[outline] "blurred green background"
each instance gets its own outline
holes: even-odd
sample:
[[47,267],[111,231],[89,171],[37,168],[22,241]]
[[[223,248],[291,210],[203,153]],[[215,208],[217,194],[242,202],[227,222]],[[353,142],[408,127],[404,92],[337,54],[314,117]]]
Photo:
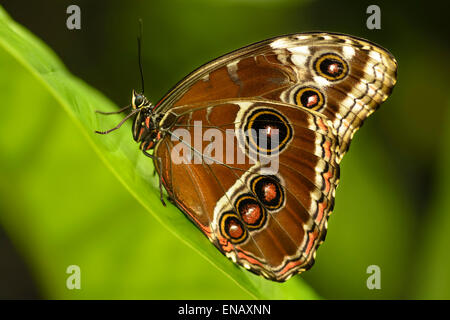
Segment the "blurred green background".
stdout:
[[[450,128],[450,100],[448,93],[449,32],[444,2],[334,1],[263,0],[79,1],[48,1],[2,0],[1,4],[14,19],[39,37],[55,51],[71,72],[99,90],[119,106],[128,105],[132,88],[140,89],[136,46],[137,18],[144,20],[143,61],[147,95],[155,102],[174,84],[193,69],[219,55],[256,41],[283,34],[319,30],[345,33],[366,38],[388,48],[399,62],[398,83],[392,95],[355,136],[349,153],[344,157],[334,213],[330,219],[327,240],[318,251],[316,265],[309,271],[289,281],[296,281],[302,277],[322,298],[341,299],[450,298],[450,205],[446,198],[450,195]],[[106,299],[111,298],[140,299],[229,299],[252,298],[246,291],[161,226],[129,193],[97,156],[77,126],[39,82],[0,47],[0,150],[0,298]],[[82,268],[82,290],[67,290],[65,269],[73,263]],[[66,8],[73,3],[81,7],[81,30],[68,30]],[[368,30],[366,8],[373,3],[381,7],[381,30]],[[377,264],[381,269],[381,290],[368,290],[366,267]]]

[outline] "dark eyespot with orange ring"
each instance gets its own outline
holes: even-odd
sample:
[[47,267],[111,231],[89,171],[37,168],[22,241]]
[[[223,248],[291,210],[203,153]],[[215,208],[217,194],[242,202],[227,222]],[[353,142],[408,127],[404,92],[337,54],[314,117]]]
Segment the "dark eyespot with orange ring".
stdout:
[[309,86],[299,88],[295,94],[295,103],[300,106],[315,111],[320,110],[324,106],[325,102],[325,98],[323,93],[319,89]]
[[261,155],[273,155],[282,151],[292,139],[293,135],[293,130],[287,118],[278,111],[272,108],[256,108],[248,117],[244,127],[244,132],[246,136],[248,147],[258,154]]
[[285,198],[284,190],[280,183],[279,179],[275,176],[258,176],[252,180],[250,185],[253,192],[258,198],[265,207],[269,210],[277,210],[281,208],[284,204]]
[[331,81],[335,81],[343,79],[347,75],[349,70],[347,62],[342,58],[338,55],[334,53],[325,53],[316,59],[313,64],[313,68],[318,75],[323,77]]
[[264,224],[266,220],[267,216],[265,210],[254,196],[250,194],[244,194],[239,197],[236,201],[236,206],[235,204],[236,209],[242,220],[249,229],[256,229],[261,228]]
[[231,211],[230,212],[226,212],[221,216],[220,221],[220,230],[222,235],[229,240],[232,244],[238,244],[244,242],[247,238],[248,234],[247,230],[236,214]]

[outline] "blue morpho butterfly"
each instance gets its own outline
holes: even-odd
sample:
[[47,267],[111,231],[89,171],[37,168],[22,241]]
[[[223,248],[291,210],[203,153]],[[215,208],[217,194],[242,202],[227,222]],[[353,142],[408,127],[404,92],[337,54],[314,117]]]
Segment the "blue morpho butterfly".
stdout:
[[[162,186],[166,189],[171,200],[223,254],[245,268],[268,279],[281,282],[313,266],[317,248],[325,239],[328,217],[333,209],[335,192],[339,179],[339,163],[346,152],[354,134],[366,119],[390,94],[396,81],[397,64],[395,58],[386,50],[366,40],[337,33],[314,32],[282,36],[262,41],[231,52],[204,65],[187,76],[154,105],[141,93],[133,91],[131,105],[119,111],[131,109],[131,113],[115,128],[101,133],[107,133],[118,128],[128,118],[134,117],[132,131],[134,140],[139,143],[143,153],[152,159],[159,177],[162,202]],[[204,146],[195,147],[192,142],[183,140],[177,133],[181,129],[193,136],[196,129],[202,134],[212,128],[224,133],[231,133],[232,146],[246,157],[244,164],[221,161],[205,161]],[[251,156],[258,153],[277,157],[279,169],[271,174],[261,174],[264,164]],[[173,161],[171,155],[180,143],[189,148],[199,161]],[[267,139],[277,141],[276,145],[262,146],[261,140],[244,133],[250,130],[266,131]],[[271,135],[276,131],[277,139]]]

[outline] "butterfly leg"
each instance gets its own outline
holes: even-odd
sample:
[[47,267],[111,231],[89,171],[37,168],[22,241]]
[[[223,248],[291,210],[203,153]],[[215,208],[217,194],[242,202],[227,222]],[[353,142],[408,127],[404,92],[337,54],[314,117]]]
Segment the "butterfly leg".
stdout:
[[95,110],[95,112],[101,114],[106,115],[117,114],[121,113],[126,110],[130,108],[130,106],[125,106],[127,107],[124,107],[119,110],[111,112],[104,112],[99,110]]
[[[160,199],[164,207],[165,206],[166,206],[163,195],[163,188],[161,176],[161,173],[160,173],[158,174],[159,178],[159,183],[160,195]],[[142,150],[144,154],[145,155],[150,158],[154,160],[155,158],[155,156],[149,153],[145,150]],[[161,169],[162,166],[162,164],[161,157],[160,159],[159,157],[155,159],[158,161],[158,165]],[[159,171],[161,172],[161,170]]]
[[173,204],[176,205],[176,201],[173,199],[175,198],[173,198],[169,195],[167,198],[168,201]]

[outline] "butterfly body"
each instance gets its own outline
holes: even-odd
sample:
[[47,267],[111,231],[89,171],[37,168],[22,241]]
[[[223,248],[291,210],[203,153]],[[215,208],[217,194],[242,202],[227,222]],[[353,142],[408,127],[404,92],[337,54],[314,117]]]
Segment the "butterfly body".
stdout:
[[[268,279],[282,282],[312,266],[317,248],[325,239],[328,218],[334,207],[335,190],[339,181],[339,164],[348,147],[355,132],[369,115],[388,97],[396,81],[397,62],[387,51],[365,40],[345,35],[319,32],[289,35],[266,40],[229,53],[201,67],[182,80],[154,106],[144,96],[133,91],[132,106],[135,113],[133,136],[145,154],[152,157],[161,182],[173,201],[224,255],[245,268]],[[207,149],[215,141],[214,152]],[[253,135],[248,132],[260,132],[262,136]]]

